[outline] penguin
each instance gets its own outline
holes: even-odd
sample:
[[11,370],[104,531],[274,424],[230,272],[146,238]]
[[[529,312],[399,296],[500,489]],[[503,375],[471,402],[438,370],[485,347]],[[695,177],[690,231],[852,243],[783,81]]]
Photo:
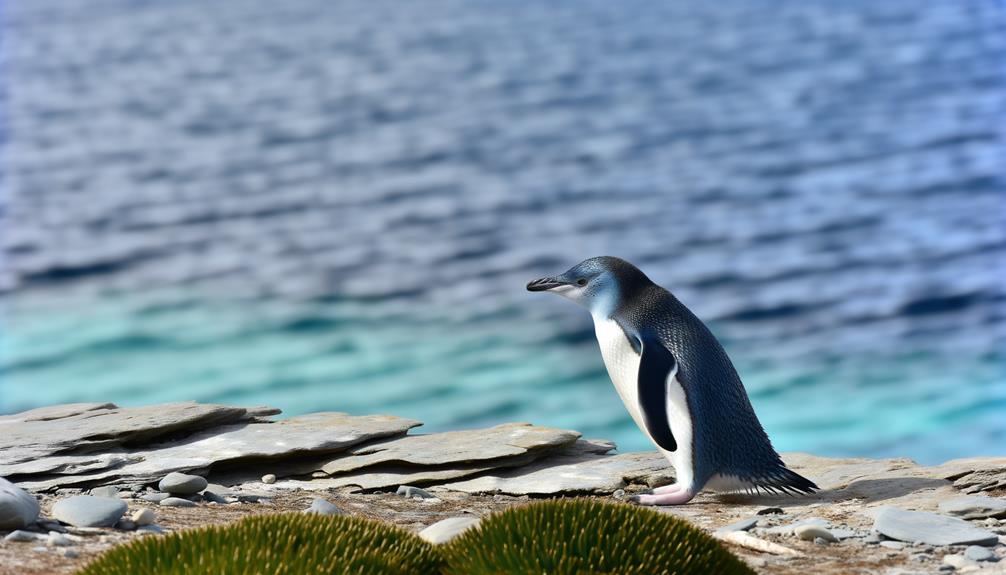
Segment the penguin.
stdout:
[[526,284],[530,292],[552,292],[587,308],[592,316],[604,364],[616,390],[633,420],[675,469],[676,482],[631,499],[641,505],[675,505],[687,503],[701,490],[809,494],[819,489],[812,481],[788,469],[772,446],[753,409],[738,374],[722,346],[708,328],[670,292],[651,281],[639,268],[622,259],[603,255],[583,261],[560,275],[538,279]]

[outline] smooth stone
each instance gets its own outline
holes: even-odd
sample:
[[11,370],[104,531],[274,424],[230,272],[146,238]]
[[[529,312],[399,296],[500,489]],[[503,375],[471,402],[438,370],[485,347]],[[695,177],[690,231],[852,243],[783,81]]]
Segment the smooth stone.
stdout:
[[616,499],[622,499],[625,495],[625,490],[621,489],[617,489],[612,493],[612,497]]
[[851,529],[837,528],[830,529],[832,534],[839,540],[847,539],[856,537],[859,533],[856,531]]
[[210,491],[204,491],[202,494],[202,499],[208,502],[218,504],[225,504],[228,502],[226,498],[214,492]]
[[895,550],[901,550],[905,548],[905,543],[898,541],[882,541],[878,544],[883,547]]
[[956,497],[939,503],[938,509],[942,513],[965,519],[979,519],[1001,517],[1006,517],[1006,499],[998,499],[990,497],[974,495],[970,496]]
[[215,483],[209,483],[205,489],[203,493],[212,493],[222,497],[234,496],[235,492],[232,488],[228,487]]
[[64,547],[74,545],[73,541],[63,534],[54,531],[49,533],[46,542],[49,547]]
[[758,522],[758,518],[754,517],[749,517],[729,524],[719,528],[715,531],[722,533],[734,531],[747,531],[756,526]]
[[433,544],[442,544],[450,540],[476,525],[480,522],[480,518],[476,517],[452,517],[437,522],[425,528],[419,532],[419,537]]
[[314,498],[309,508],[304,511],[306,513],[314,513],[328,516],[345,514],[339,507],[324,499],[318,498]]
[[981,562],[984,561],[996,561],[997,558],[993,551],[985,547],[972,545],[967,548],[964,553],[964,556],[972,560]]
[[396,495],[408,498],[412,498],[417,497],[423,499],[432,499],[437,497],[425,490],[417,487],[406,485],[401,485],[396,491]]
[[23,542],[36,541],[47,538],[42,534],[29,531],[19,530],[15,530],[5,536],[3,540],[10,542]]
[[137,526],[132,520],[126,519],[121,519],[115,526],[118,530],[130,531],[135,530]]
[[207,487],[208,483],[204,477],[177,472],[173,472],[166,475],[158,484],[158,488],[161,492],[168,493],[175,495],[190,495],[198,493]]
[[119,489],[115,486],[102,486],[91,489],[88,493],[93,496],[104,497],[119,497]]
[[67,558],[74,559],[79,557],[79,553],[75,550],[71,548],[64,548],[61,552],[62,555]]
[[198,505],[196,503],[190,500],[177,497],[169,497],[158,503],[162,506],[169,507],[195,507]]
[[961,519],[927,512],[909,511],[885,505],[875,512],[873,529],[892,539],[910,542],[921,542],[932,545],[976,545],[993,546],[998,543],[998,535],[974,526]]
[[87,496],[73,496],[59,501],[52,507],[52,517],[64,523],[78,527],[112,527],[121,518],[128,508],[125,502],[118,498]]
[[137,528],[136,531],[137,533],[146,534],[160,534],[164,533],[164,529],[157,525],[152,524],[150,525],[145,525]]
[[881,536],[877,532],[872,532],[863,539],[864,543],[871,544],[879,544],[882,540]]
[[171,495],[167,493],[151,493],[140,496],[142,500],[153,503],[159,503]]
[[828,540],[824,538],[820,537],[816,537],[813,541],[815,545],[826,546],[832,543]]
[[262,483],[267,484],[273,484],[275,483],[277,479],[276,475],[272,474],[265,474],[267,475],[263,475],[261,479]]
[[978,562],[959,554],[948,554],[943,557],[943,563],[951,566],[957,569],[962,569],[968,567],[975,567],[979,566]]
[[35,522],[39,515],[40,509],[36,498],[16,485],[0,477],[0,530],[10,530],[22,528]]
[[820,538],[830,542],[838,542],[838,539],[827,529],[818,525],[810,524],[805,524],[794,527],[793,532],[796,536],[802,540],[811,541]]

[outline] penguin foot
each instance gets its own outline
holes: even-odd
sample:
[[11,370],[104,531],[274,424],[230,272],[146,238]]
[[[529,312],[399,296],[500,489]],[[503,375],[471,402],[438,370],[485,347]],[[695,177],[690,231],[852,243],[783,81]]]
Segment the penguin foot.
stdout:
[[683,488],[673,492],[660,494],[635,496],[634,501],[641,505],[679,505],[687,503],[694,497],[694,493],[689,490]]
[[675,483],[669,485],[658,487],[652,490],[651,493],[657,495],[663,494],[674,493],[679,491],[684,488],[679,484]]

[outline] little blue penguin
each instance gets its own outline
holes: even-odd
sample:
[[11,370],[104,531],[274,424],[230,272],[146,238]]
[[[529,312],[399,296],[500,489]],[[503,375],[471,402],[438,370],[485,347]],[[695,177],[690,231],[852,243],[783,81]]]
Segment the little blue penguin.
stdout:
[[625,260],[609,256],[587,259],[560,275],[538,279],[527,284],[527,290],[553,292],[586,307],[592,315],[604,363],[617,391],[633,420],[675,468],[676,482],[633,499],[643,505],[671,505],[687,503],[702,489],[778,493],[811,493],[819,488],[811,481],[788,469],[772,446],[753,409],[738,374],[722,346],[708,328],[670,292],[652,282],[641,270]]

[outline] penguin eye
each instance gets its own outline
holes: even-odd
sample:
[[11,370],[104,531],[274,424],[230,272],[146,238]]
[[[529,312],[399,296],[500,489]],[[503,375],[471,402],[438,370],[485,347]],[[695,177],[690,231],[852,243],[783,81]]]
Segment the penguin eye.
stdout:
[[587,280],[585,278],[581,278],[576,281],[577,285],[581,286],[585,286],[587,284]]

